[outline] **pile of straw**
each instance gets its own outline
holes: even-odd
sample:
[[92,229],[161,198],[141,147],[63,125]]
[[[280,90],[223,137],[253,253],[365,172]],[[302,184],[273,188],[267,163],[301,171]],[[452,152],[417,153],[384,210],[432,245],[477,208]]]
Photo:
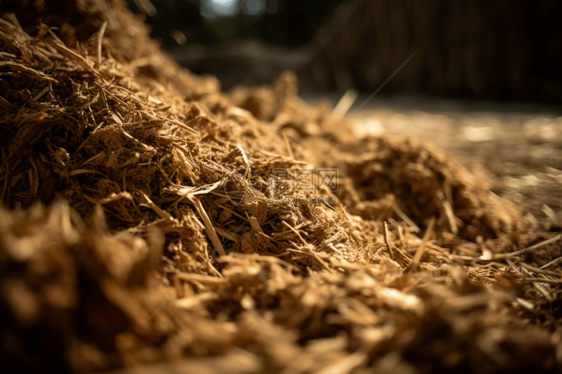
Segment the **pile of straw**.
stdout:
[[[556,370],[562,362],[557,321],[561,277],[557,268],[537,269],[559,255],[553,235],[531,233],[516,209],[490,192],[461,167],[437,151],[407,141],[382,138],[349,139],[344,132],[324,142],[341,123],[324,104],[310,106],[298,99],[294,73],[283,74],[271,87],[240,88],[225,96],[213,77],[197,77],[179,67],[153,46],[144,27],[118,1],[94,1],[95,7],[81,9],[86,19],[107,18],[89,38],[68,46],[47,24],[22,27],[13,13],[0,18],[0,140],[1,156],[0,263],[1,269],[0,310],[3,335],[0,354],[10,369],[37,373],[49,368],[78,372],[146,365],[145,371],[186,370],[205,372],[363,373],[376,369],[382,372],[493,371],[516,369]],[[325,187],[306,192],[284,189],[281,199],[274,188],[284,183],[268,174],[269,170],[313,167],[338,167],[340,188],[335,192]],[[303,204],[298,201],[320,196],[337,198],[338,204]],[[544,263],[524,262],[530,251],[544,251]],[[240,204],[228,193],[235,189],[254,198]],[[120,40],[119,26],[125,19],[131,25]],[[140,49],[133,54],[127,44],[133,35]]]

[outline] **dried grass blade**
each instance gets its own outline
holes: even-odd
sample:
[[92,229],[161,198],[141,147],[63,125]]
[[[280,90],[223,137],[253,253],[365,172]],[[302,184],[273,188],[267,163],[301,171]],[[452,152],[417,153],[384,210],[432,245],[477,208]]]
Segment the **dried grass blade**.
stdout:
[[226,254],[218,237],[216,231],[209,218],[199,199],[192,195],[189,197],[194,204],[196,209],[203,220],[209,236],[214,246],[217,251],[221,256],[225,256]]
[[420,244],[413,259],[411,263],[406,270],[406,272],[411,272],[415,270],[419,263],[425,251],[426,245],[430,238],[433,232],[433,228],[435,223],[435,217],[432,217]]

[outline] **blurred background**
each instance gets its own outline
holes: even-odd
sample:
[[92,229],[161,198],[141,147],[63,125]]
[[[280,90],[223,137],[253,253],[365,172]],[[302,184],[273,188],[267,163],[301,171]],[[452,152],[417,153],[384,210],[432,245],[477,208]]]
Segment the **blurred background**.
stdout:
[[409,0],[127,0],[130,7],[136,12],[144,15],[153,29],[152,33],[181,64],[197,73],[209,73],[219,76],[225,91],[238,84],[250,85],[271,82],[282,70],[291,69],[298,73],[301,88],[306,91],[344,91],[351,87],[363,92],[374,90],[415,51],[417,56],[384,88],[384,93],[415,93],[452,98],[536,101],[558,103],[562,97],[562,23],[559,18],[562,13],[562,2],[554,0],[521,0],[516,2],[505,0],[481,0],[465,1],[429,0],[422,2]]

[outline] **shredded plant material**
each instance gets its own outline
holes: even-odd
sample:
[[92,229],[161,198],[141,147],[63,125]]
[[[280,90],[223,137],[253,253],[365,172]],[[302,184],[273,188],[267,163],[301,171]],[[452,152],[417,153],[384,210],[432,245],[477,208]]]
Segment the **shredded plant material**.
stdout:
[[[558,371],[562,365],[560,325],[560,235],[533,231],[516,207],[496,196],[460,166],[440,152],[407,140],[367,137],[359,140],[343,131],[325,142],[342,123],[327,104],[309,105],[298,98],[295,74],[286,71],[271,86],[238,88],[222,94],[216,78],[196,76],[178,66],[149,40],[145,28],[119,1],[95,2],[95,11],[83,9],[85,18],[101,22],[92,36],[67,45],[70,25],[57,31],[42,23],[22,27],[13,13],[0,18],[0,136],[1,158],[0,259],[1,272],[0,307],[3,335],[0,354],[9,369],[33,373],[55,368],[63,372],[88,372],[136,367],[148,372],[179,370],[210,373],[297,373],[438,372]],[[270,174],[272,169],[292,170],[337,168],[337,191],[318,183],[309,191],[287,188],[287,182]],[[528,256],[542,250],[540,262]],[[131,24],[120,34],[118,25]]]

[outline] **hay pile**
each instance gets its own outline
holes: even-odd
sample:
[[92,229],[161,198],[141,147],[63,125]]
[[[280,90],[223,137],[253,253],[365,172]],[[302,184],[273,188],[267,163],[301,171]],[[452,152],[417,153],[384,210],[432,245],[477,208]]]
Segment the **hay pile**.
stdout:
[[[457,164],[438,152],[403,140],[367,138],[358,141],[340,133],[326,144],[325,140],[341,122],[324,103],[311,107],[297,98],[295,74],[285,73],[270,87],[240,88],[225,96],[213,77],[193,77],[156,49],[141,26],[118,1],[92,2],[98,18],[109,15],[96,33],[75,45],[67,45],[45,24],[24,29],[12,13],[0,18],[0,145],[1,151],[0,272],[1,357],[9,369],[37,373],[52,367],[61,371],[85,372],[143,365],[147,371],[329,373],[471,371],[491,372],[521,369],[555,371],[560,367],[562,343],[559,330],[560,272],[546,263],[561,255],[553,235],[529,233],[517,210],[490,192]],[[285,182],[267,173],[274,168],[338,167],[339,190],[323,187],[305,192],[281,188]],[[313,196],[334,196],[339,200],[336,206],[298,203]],[[124,41],[136,38],[139,47],[133,59]],[[228,192],[235,190],[253,197],[241,204]],[[124,20],[132,24],[120,42],[118,30]],[[528,262],[527,253],[543,252],[542,259]]]

